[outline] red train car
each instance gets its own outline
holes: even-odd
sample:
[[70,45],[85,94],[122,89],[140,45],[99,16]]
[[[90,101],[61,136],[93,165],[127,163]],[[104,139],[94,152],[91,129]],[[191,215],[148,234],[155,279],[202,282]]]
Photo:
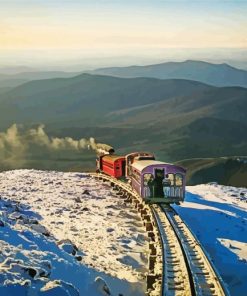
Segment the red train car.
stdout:
[[125,176],[125,156],[109,155],[104,155],[100,157],[100,170],[107,174],[116,178],[119,178]]

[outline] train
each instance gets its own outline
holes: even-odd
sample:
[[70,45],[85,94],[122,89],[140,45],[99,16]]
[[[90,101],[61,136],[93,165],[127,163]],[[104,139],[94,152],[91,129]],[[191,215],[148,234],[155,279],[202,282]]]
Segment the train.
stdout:
[[145,152],[135,152],[124,155],[116,155],[113,147],[107,146],[108,149],[100,149],[100,152],[97,157],[96,162],[96,172],[105,174],[122,181],[123,182],[129,183],[133,190],[147,203],[162,203],[167,204],[174,203],[178,204],[183,201],[184,201],[185,195],[186,169],[180,166],[168,163],[157,161],[153,153]]

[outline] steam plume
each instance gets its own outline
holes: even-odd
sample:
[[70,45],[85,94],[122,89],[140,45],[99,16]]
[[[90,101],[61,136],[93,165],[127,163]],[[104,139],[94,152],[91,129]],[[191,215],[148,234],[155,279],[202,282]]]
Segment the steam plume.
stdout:
[[46,134],[44,125],[40,125],[36,128],[25,130],[22,126],[18,126],[14,124],[4,132],[0,132],[0,163],[7,165],[12,168],[23,165],[26,159],[32,157],[54,157],[58,155],[62,156],[76,154],[74,153],[79,152],[85,149],[90,150],[94,150],[97,154],[99,150],[105,147],[112,147],[105,144],[97,144],[94,138],[84,139],[86,138],[81,138],[80,140],[76,140],[70,137],[61,138],[55,137],[50,137]]

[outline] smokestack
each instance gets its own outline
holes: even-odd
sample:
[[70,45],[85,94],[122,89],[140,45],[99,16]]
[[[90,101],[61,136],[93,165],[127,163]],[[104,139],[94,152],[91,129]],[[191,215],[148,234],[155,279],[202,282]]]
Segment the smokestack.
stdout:
[[98,155],[113,154],[114,154],[115,151],[113,147],[109,145],[101,143],[97,143],[96,146],[96,152]]

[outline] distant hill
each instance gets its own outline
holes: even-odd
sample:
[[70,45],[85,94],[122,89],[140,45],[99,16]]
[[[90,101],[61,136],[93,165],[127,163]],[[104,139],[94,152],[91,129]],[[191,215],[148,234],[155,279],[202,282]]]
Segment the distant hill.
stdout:
[[46,79],[57,78],[63,78],[72,77],[77,75],[80,73],[74,72],[51,71],[42,72],[38,71],[32,72],[33,71],[25,72],[11,73],[5,74],[1,73],[1,67],[0,70],[0,87],[14,87],[25,83],[29,81],[36,80]]
[[50,136],[72,136],[78,139],[84,137],[95,137],[99,140],[114,145],[121,154],[135,150],[147,150],[155,152],[159,159],[169,161],[195,157],[216,157],[224,155],[245,155],[247,150],[247,128],[246,124],[247,112],[247,89],[240,87],[216,87],[190,80],[172,79],[164,80],[152,78],[123,78],[98,75],[83,74],[70,78],[60,78],[32,81],[11,89],[0,92],[0,128],[2,132],[13,123],[21,123],[29,126],[40,123],[45,123]]
[[199,61],[188,60],[183,62],[168,62],[160,64],[141,66],[118,67],[104,68],[98,69],[89,73],[96,74],[106,75],[129,78],[138,77],[149,77],[163,79],[188,79],[202,82],[208,84],[218,86],[236,86],[247,87],[247,71],[238,69],[231,66],[227,64],[215,64]]
[[35,69],[30,67],[25,66],[21,66],[21,65],[19,66],[0,66],[0,73],[9,75],[8,74],[12,75],[10,74],[15,74],[25,72],[32,72],[36,71]]
[[209,117],[197,119],[186,125],[177,129],[174,131],[173,148],[170,153],[170,157],[179,159],[201,157],[209,157],[207,156],[215,157],[225,155],[225,156],[236,155],[246,155],[247,147],[247,124],[243,122],[239,122],[230,120]]
[[5,93],[11,90],[11,87],[0,87],[0,95]]
[[120,122],[121,125],[148,126],[152,126],[156,125],[160,127],[162,126],[170,130],[174,130],[179,126],[197,119],[208,117],[212,117],[222,119],[236,121],[245,123],[247,112],[246,108],[247,104],[247,89],[238,87],[224,87],[220,88],[208,87],[203,88],[205,89],[197,90],[188,95],[184,94],[180,95],[170,95],[169,99],[156,102],[150,102],[150,104],[140,102],[140,106],[133,108],[118,109],[108,114],[108,120],[112,119],[116,123]]
[[225,185],[241,187],[247,187],[247,157],[221,157],[219,158],[197,158],[185,160],[177,162],[177,164],[181,165],[187,169],[187,185],[194,185],[206,183],[211,182],[216,182],[220,184]]
[[44,123],[61,121],[68,122],[77,122],[97,125],[108,120],[107,114],[112,111],[163,101],[175,96],[191,95],[195,93],[213,88],[198,82],[182,80],[164,80],[145,78],[126,79],[106,76],[83,74],[78,76],[70,78],[59,78],[53,79],[32,81],[19,86],[0,96],[1,105],[0,114],[0,123],[10,123],[14,119],[18,122],[24,123],[31,122],[44,122]]

